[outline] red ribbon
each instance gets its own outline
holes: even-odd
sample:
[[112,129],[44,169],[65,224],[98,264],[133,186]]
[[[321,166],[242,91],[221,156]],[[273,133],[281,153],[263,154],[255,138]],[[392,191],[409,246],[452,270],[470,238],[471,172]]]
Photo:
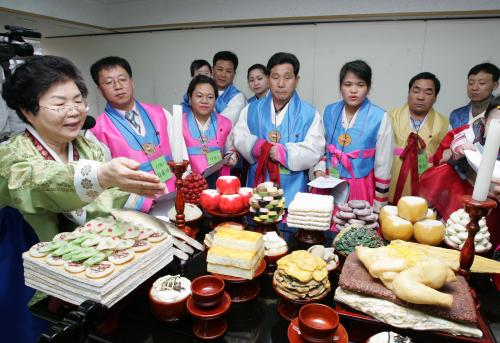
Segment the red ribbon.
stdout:
[[280,186],[280,180],[279,163],[271,160],[269,156],[271,149],[274,145],[266,141],[261,147],[261,152],[258,161],[255,175],[254,184],[257,185],[265,181],[266,173],[269,174],[270,180]]
[[411,173],[411,195],[418,195],[420,183],[419,181],[418,162],[418,155],[426,146],[425,142],[415,132],[411,132],[408,137],[407,144],[400,156],[402,163],[393,200],[392,202],[396,204],[401,197],[409,173]]

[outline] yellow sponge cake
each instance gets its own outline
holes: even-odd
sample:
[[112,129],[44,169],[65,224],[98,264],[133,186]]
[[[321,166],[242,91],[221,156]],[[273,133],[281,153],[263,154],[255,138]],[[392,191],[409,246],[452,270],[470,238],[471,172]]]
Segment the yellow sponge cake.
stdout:
[[264,256],[264,242],[262,234],[250,231],[241,230],[237,230],[229,228],[223,228],[215,233],[212,246],[207,253],[207,271],[214,273],[232,276],[241,278],[252,279]]
[[264,243],[262,234],[255,232],[243,230],[237,230],[226,228],[228,229],[218,230],[214,236],[213,245],[214,246],[222,247],[230,249],[235,249],[247,251],[257,251],[262,248]]
[[246,251],[235,249],[230,249],[218,246],[214,246],[208,251],[207,258],[207,262],[209,263],[236,267],[241,268],[252,269],[259,261],[259,265],[261,260],[264,255],[264,247],[257,251]]

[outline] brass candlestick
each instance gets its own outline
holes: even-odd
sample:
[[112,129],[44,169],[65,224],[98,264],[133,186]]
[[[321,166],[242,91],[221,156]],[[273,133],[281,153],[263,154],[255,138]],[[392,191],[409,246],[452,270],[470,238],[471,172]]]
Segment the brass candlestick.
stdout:
[[188,164],[189,166],[189,161],[185,160],[181,162],[168,161],[168,165],[173,172],[176,178],[176,197],[175,202],[176,216],[175,225],[181,230],[194,239],[198,230],[186,226],[185,215],[184,216],[185,202],[184,197],[182,191],[182,184],[183,186],[182,176],[187,169]]
[[460,266],[458,274],[468,279],[470,275],[470,269],[473,263],[475,252],[475,244],[474,240],[476,233],[480,230],[479,222],[482,217],[486,217],[492,209],[496,207],[496,203],[494,200],[488,199],[484,201],[480,201],[474,200],[470,195],[466,195],[461,198],[463,199],[465,211],[470,215],[470,220],[466,227],[468,232],[468,236],[460,253]]

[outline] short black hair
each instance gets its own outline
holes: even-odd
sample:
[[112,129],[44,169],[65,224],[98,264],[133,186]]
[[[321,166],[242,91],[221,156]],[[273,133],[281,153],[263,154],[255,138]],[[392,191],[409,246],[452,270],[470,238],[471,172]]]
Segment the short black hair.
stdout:
[[11,76],[6,79],[2,87],[2,96],[8,107],[14,110],[23,122],[28,122],[22,111],[23,110],[35,115],[39,109],[39,99],[54,85],[62,82],[73,81],[84,98],[89,94],[83,78],[80,72],[72,62],[65,58],[61,57],[46,55],[48,56],[33,56],[26,59],[24,64],[18,67]]
[[491,63],[487,62],[484,63],[478,64],[471,68],[467,76],[468,77],[472,75],[476,75],[480,72],[484,72],[492,75],[493,81],[498,83],[500,75],[500,71],[499,68],[495,65]]
[[97,61],[91,66],[90,71],[92,78],[96,85],[99,85],[99,72],[102,70],[107,70],[112,69],[118,66],[120,66],[125,69],[131,79],[132,77],[132,72],[131,67],[128,61],[122,57],[114,56],[108,56]]
[[209,68],[210,72],[212,72],[212,68],[208,61],[207,61],[203,59],[196,59],[191,63],[190,68],[191,77],[193,77],[196,70],[197,70],[203,67],[203,66],[207,66]]
[[351,72],[366,83],[369,90],[371,88],[372,78],[372,71],[369,65],[365,61],[361,60],[355,60],[345,63],[341,69],[339,76],[339,85],[341,86],[344,79],[345,79],[347,72]]
[[295,55],[290,53],[283,52],[279,52],[272,55],[267,64],[267,68],[270,73],[271,70],[274,66],[283,64],[288,63],[292,65],[293,66],[294,74],[296,77],[298,74],[300,69],[300,65],[299,61]]
[[269,72],[267,68],[264,65],[260,64],[255,64],[248,68],[247,73],[247,79],[248,79],[250,72],[257,69],[261,71],[264,75],[269,76]]
[[500,96],[497,96],[492,99],[491,100],[485,112],[485,118],[487,118],[488,117],[490,112],[494,109],[499,107],[500,105]]
[[216,62],[220,60],[223,60],[232,62],[234,69],[235,73],[238,66],[238,58],[236,54],[230,51],[219,51],[214,55],[213,60],[213,64],[211,65],[215,66]]
[[436,97],[439,93],[440,89],[440,82],[438,78],[432,73],[428,72],[422,72],[412,77],[412,78],[409,82],[408,92],[409,91],[410,91],[415,81],[423,79],[425,80],[429,80],[433,81],[435,89],[435,91]]
[[188,98],[191,98],[192,94],[194,90],[198,84],[210,84],[212,87],[214,91],[215,97],[216,100],[218,96],[218,93],[217,86],[215,82],[212,78],[205,75],[197,75],[197,76],[193,78],[190,82],[188,86],[187,92]]

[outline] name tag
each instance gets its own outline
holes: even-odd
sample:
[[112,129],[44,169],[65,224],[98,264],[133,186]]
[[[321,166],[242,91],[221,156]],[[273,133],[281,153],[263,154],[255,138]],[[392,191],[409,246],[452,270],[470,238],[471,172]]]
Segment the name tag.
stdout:
[[209,166],[211,166],[217,163],[222,160],[221,150],[215,150],[213,151],[208,152],[204,155],[206,155],[207,162]]
[[340,178],[340,174],[338,169],[333,167],[330,167],[329,170],[329,175],[335,178]]
[[279,170],[281,175],[288,175],[290,174],[290,170],[285,167],[284,166],[280,164],[279,166]]
[[419,153],[417,163],[418,161],[418,171],[419,175],[420,175],[426,171],[429,167],[428,159],[426,154],[424,150],[423,152]]
[[163,156],[150,161],[153,169],[155,173],[159,178],[162,183],[168,180],[172,177],[172,174],[170,168],[167,163],[164,156],[163,158]]

